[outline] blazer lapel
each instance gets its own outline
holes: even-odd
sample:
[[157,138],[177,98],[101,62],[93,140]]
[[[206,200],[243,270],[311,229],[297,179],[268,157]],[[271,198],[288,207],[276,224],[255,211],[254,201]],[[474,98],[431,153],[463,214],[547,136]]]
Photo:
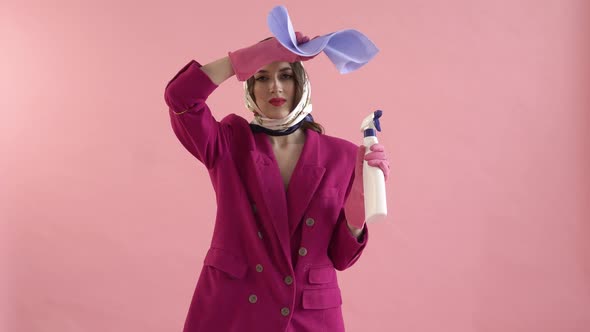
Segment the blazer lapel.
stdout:
[[287,193],[288,221],[289,227],[289,236],[293,235],[302,219],[303,215],[306,210],[322,179],[325,172],[325,168],[318,165],[319,161],[320,149],[319,134],[309,128],[306,132],[306,140],[302,151],[296,166],[290,179]]
[[[272,226],[276,234],[283,252],[287,261],[291,262],[287,206],[286,197],[280,171],[278,167],[268,155],[268,153],[273,153],[269,142],[259,141],[255,144],[259,147],[265,147],[262,151],[256,148],[250,151],[251,162],[255,173],[254,176],[259,190],[259,194],[264,204],[260,208],[266,208],[271,219]],[[268,140],[265,134],[254,134],[256,140]],[[264,151],[270,149],[270,151]]]

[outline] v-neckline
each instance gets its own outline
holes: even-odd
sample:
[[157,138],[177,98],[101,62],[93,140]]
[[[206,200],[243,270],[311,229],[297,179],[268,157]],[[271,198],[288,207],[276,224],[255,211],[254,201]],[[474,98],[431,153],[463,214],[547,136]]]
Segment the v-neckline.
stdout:
[[301,151],[293,169],[293,171],[290,176],[288,184],[286,188],[285,187],[282,176],[281,171],[271,143],[269,137],[265,137],[269,135],[264,134],[264,139],[266,146],[267,153],[270,157],[274,164],[274,166],[278,173],[285,197],[288,197],[289,190],[292,186],[291,185],[292,181],[298,172],[299,168],[301,168],[302,160],[307,151],[308,141],[308,135],[307,130],[304,130],[305,139]]

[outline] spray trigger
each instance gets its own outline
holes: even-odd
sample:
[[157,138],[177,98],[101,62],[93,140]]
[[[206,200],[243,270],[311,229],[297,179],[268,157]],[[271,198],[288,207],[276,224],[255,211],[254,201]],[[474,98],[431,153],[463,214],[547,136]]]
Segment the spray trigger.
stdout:
[[373,121],[376,129],[380,132],[381,132],[380,122],[379,119],[382,115],[382,111],[380,110],[378,110],[374,112],[374,114]]

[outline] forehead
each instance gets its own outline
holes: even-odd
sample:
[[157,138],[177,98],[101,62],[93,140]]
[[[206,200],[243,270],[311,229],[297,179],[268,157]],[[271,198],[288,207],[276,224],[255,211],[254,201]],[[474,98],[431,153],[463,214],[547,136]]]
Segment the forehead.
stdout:
[[277,72],[288,71],[292,70],[292,65],[288,62],[275,62],[268,64],[258,70],[259,73],[270,73]]

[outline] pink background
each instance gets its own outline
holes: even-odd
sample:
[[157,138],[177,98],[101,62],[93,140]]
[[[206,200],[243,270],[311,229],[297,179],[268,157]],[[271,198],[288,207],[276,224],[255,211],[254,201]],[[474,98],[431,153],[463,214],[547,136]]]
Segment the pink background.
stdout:
[[[339,273],[347,331],[461,332],[484,331],[577,332],[590,331],[590,37],[590,2],[582,0],[485,0],[321,2],[284,0],[296,28],[312,36],[354,27],[369,36],[381,51],[373,61],[355,73],[340,75],[324,54],[306,64],[312,80],[314,115],[330,134],[361,144],[360,120],[377,108],[384,110],[382,141],[386,147],[393,169],[388,185],[389,222],[372,226],[372,238],[362,258],[350,269]],[[0,111],[0,227],[0,318],[0,331],[32,332],[41,331],[180,331],[212,232],[216,204],[206,169],[183,148],[172,132],[163,95],[165,85],[191,58],[206,63],[269,36],[265,18],[275,1],[149,1],[13,1],[0,4]],[[232,112],[250,118],[242,104],[242,84],[231,78],[208,101],[218,119]]]

